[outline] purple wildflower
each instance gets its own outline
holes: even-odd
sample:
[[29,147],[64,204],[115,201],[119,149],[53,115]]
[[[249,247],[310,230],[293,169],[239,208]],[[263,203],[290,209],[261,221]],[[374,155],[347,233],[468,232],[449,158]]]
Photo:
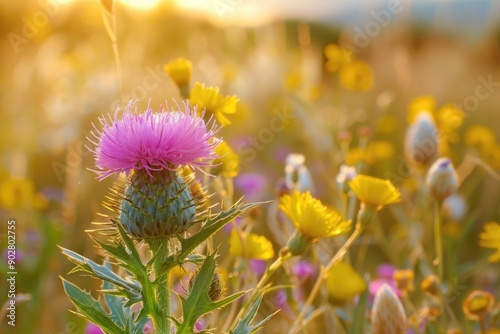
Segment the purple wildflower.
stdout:
[[316,267],[308,261],[302,260],[296,263],[293,267],[293,272],[295,276],[302,280],[305,280],[314,276],[316,272]]
[[253,272],[255,273],[257,277],[261,277],[263,275],[267,268],[267,260],[251,259],[250,262],[251,267]]
[[184,104],[185,111],[175,110],[164,110],[159,113],[154,113],[150,108],[139,114],[132,111],[133,103],[131,102],[126,107],[120,120],[115,112],[114,119],[103,117],[99,118],[103,128],[100,132],[94,125],[97,134],[93,133],[98,142],[91,142],[96,145],[93,151],[100,181],[101,180],[115,173],[124,172],[128,175],[131,171],[143,169],[151,176],[151,172],[164,169],[173,170],[180,166],[204,167],[210,165],[207,161],[216,158],[214,150],[218,142],[212,139],[217,130],[213,125],[208,127],[203,118],[197,116],[196,109],[190,110],[188,104]]
[[254,200],[259,199],[264,191],[266,187],[267,183],[267,179],[263,176],[259,174],[253,173],[243,173],[236,177],[234,181],[235,183],[235,187],[240,190],[244,194],[247,199]]
[[88,334],[104,334],[100,327],[93,323],[87,323],[87,324],[85,328],[85,333]]

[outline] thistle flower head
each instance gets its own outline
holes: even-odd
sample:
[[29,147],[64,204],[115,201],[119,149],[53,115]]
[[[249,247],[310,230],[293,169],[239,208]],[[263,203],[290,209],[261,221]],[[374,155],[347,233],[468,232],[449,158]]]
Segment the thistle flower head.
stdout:
[[[226,289],[225,282],[220,274],[218,269],[216,269],[213,274],[211,284],[208,291],[209,297],[212,302],[218,301],[224,293]],[[188,290],[192,290],[195,277],[199,274],[200,267],[198,267],[190,276],[188,283]]]
[[180,166],[187,165],[194,167],[203,167],[208,165],[208,161],[216,157],[214,150],[217,145],[216,141],[211,140],[216,131],[213,126],[209,127],[202,118],[196,116],[196,110],[190,110],[186,103],[184,111],[176,110],[164,111],[160,113],[154,113],[150,108],[140,115],[132,111],[133,103],[129,103],[120,119],[116,113],[114,119],[109,120],[104,117],[99,118],[103,129],[93,134],[98,141],[94,150],[95,162],[98,169],[99,179],[103,179],[113,174],[123,172],[129,175],[132,170],[145,170],[148,175],[152,176],[151,172],[164,169],[175,170]]
[[400,301],[395,293],[388,285],[384,284],[376,293],[371,315],[372,329],[372,334],[404,334],[406,329],[406,317],[404,309]]

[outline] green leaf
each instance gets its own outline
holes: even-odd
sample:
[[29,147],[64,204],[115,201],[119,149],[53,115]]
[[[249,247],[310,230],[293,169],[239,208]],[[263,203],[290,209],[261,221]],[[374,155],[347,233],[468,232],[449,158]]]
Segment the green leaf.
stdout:
[[[350,329],[349,334],[353,334],[364,333],[365,315],[366,308],[369,294],[369,289],[367,288],[361,295],[357,304],[355,308],[352,323],[352,325]],[[369,286],[369,277],[365,275],[366,286]]]
[[124,329],[112,321],[109,314],[105,312],[100,303],[89,294],[79,288],[75,285],[61,278],[63,282],[64,290],[79,312],[77,314],[94,323],[100,327],[105,333],[114,334],[119,333],[123,333]]
[[[115,286],[108,281],[104,281],[103,284],[104,300],[110,312],[111,319],[117,324],[121,327],[125,327],[127,325],[127,321],[125,315],[125,299],[120,296],[115,296],[105,292],[108,291],[115,290]],[[105,265],[107,267],[110,265],[106,262]]]
[[216,265],[215,262],[215,252],[206,257],[204,261],[193,280],[192,287],[187,296],[183,297],[179,295],[181,301],[183,313],[183,320],[178,329],[177,333],[192,333],[197,320],[205,314],[225,306],[237,299],[246,292],[236,293],[221,300],[213,302],[209,296],[209,289],[211,286]]
[[175,255],[169,256],[166,261],[164,270],[168,271],[175,267],[184,263],[186,258],[201,244],[211,236],[217,232],[224,226],[232,220],[246,211],[262,204],[263,203],[250,203],[242,205],[238,202],[228,210],[222,211],[214,217],[209,219],[202,225],[201,230],[189,238],[185,239],[178,235],[178,239],[181,245],[180,251]]
[[235,328],[228,333],[233,334],[250,334],[255,333],[263,327],[275,314],[279,312],[279,310],[271,314],[262,320],[258,323],[254,325],[250,325],[250,322],[252,322],[256,315],[259,307],[263,298],[262,294],[256,301],[248,313],[244,318],[239,320]]
[[138,302],[142,300],[142,292],[141,285],[136,281],[126,280],[115,273],[108,267],[101,265],[70,250],[60,247],[63,254],[67,256],[69,260],[76,264],[78,266],[71,272],[78,271],[83,271],[89,273],[92,277],[104,280],[113,284],[133,303]]

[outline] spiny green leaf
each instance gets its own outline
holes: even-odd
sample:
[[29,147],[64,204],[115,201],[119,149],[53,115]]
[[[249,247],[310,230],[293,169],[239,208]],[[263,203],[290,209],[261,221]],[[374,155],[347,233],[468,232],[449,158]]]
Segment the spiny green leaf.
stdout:
[[259,307],[263,298],[263,295],[261,295],[254,304],[248,313],[244,318],[239,320],[235,328],[228,333],[233,334],[250,334],[255,333],[263,327],[275,314],[279,312],[279,310],[269,315],[258,323],[254,325],[249,325],[256,315]]
[[183,315],[183,319],[182,323],[178,328],[178,333],[192,333],[197,320],[205,314],[227,305],[241,296],[244,292],[237,293],[218,301],[213,302],[209,296],[209,289],[210,289],[216,265],[215,262],[215,252],[206,257],[204,261],[193,280],[191,288],[186,297],[179,296],[182,305]]
[[106,333],[112,334],[123,333],[124,329],[112,321],[108,313],[106,313],[98,301],[94,299],[91,295],[77,287],[77,286],[61,278],[62,279],[65,292],[76,307],[79,315],[96,324]]
[[[121,327],[125,327],[127,323],[125,316],[125,309],[124,311],[125,299],[120,296],[115,296],[104,292],[104,300],[110,312],[111,319],[117,324]],[[116,286],[107,281],[103,281],[103,290],[114,290]],[[105,264],[106,268],[109,265]]]
[[170,256],[165,263],[164,271],[168,271],[175,267],[184,263],[186,259],[194,250],[197,247],[215,233],[232,220],[246,211],[262,204],[263,203],[251,203],[242,205],[238,202],[228,210],[222,211],[214,217],[210,218],[202,225],[201,230],[189,238],[185,239],[179,236],[178,239],[181,245],[180,251],[175,255]]
[[133,303],[138,302],[142,300],[141,285],[136,281],[132,281],[126,280],[119,276],[106,266],[100,265],[91,260],[80,255],[79,254],[61,247],[62,253],[68,257],[68,259],[77,265],[77,270],[81,270],[89,273],[92,277],[104,280],[113,284]]

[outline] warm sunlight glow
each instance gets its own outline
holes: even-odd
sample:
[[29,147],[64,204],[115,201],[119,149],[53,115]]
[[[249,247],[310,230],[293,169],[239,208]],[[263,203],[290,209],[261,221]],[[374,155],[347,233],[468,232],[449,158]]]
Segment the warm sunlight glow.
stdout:
[[119,2],[120,2],[131,7],[137,8],[140,9],[151,9],[157,6],[161,1],[162,0],[119,0]]

